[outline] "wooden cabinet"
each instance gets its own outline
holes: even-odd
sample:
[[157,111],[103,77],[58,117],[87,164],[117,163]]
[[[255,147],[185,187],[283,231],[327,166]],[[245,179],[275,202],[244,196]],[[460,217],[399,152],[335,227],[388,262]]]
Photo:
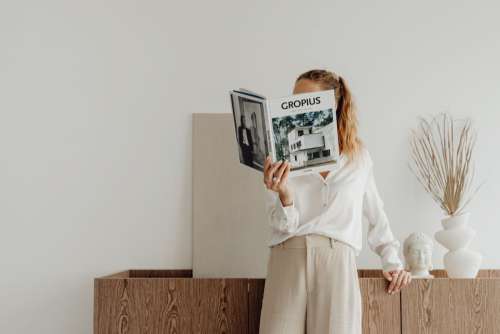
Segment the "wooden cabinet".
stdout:
[[[258,333],[261,306],[265,279],[255,278],[192,278],[192,270],[130,270],[94,279],[94,334],[177,333]],[[476,279],[447,279],[444,270],[433,270],[436,279],[415,279],[399,293],[390,295],[384,291],[388,283],[382,276],[380,270],[358,270],[363,300],[363,333],[434,333],[439,334],[500,333],[500,270],[481,270]]]

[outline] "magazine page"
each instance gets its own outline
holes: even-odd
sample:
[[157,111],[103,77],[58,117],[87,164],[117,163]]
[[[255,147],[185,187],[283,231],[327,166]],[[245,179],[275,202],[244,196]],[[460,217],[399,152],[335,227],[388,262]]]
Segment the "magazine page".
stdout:
[[270,154],[270,145],[267,136],[268,131],[267,127],[266,100],[262,95],[243,89],[230,91],[230,95],[233,114],[236,139],[240,163],[254,169],[262,172],[266,156]]
[[305,174],[336,169],[339,156],[339,151],[334,90],[328,90],[310,93],[298,94],[276,99],[268,100],[270,128],[272,140],[271,150],[274,162],[284,159],[290,162],[290,171],[289,178]]

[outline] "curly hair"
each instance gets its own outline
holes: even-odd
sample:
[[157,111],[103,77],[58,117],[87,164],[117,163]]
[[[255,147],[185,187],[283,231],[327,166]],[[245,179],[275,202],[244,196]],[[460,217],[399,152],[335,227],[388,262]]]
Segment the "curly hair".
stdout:
[[359,154],[364,144],[358,136],[358,122],[356,113],[356,109],[350,89],[342,77],[331,71],[320,69],[314,69],[303,73],[298,76],[295,82],[304,79],[310,80],[317,83],[325,90],[335,90],[335,97],[337,104],[337,111],[336,109],[339,144],[339,150],[348,157],[349,161],[353,161]]

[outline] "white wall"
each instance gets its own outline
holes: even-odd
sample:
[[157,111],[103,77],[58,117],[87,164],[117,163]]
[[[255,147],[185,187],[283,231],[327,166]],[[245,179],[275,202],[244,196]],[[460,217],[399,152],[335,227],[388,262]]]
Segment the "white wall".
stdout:
[[[191,113],[196,112],[229,112],[227,89],[244,86],[274,97],[291,93],[294,77],[311,67],[327,67],[341,73],[350,83],[358,101],[361,132],[375,159],[377,182],[395,233],[401,240],[416,229],[432,235],[439,227],[440,212],[407,169],[409,128],[415,125],[417,115],[448,110],[458,116],[473,116],[480,134],[476,153],[478,179],[488,181],[471,205],[471,224],[479,231],[471,246],[484,254],[483,268],[498,268],[500,262],[498,240],[500,226],[496,209],[500,198],[500,159],[496,153],[500,137],[500,62],[498,3],[478,1],[460,4],[455,1],[379,2],[302,1],[295,4],[285,1],[236,2],[232,1],[175,2],[171,1],[2,1],[0,15],[0,333],[91,333],[92,324],[92,278],[126,268],[191,268]],[[358,263],[362,267],[377,267],[378,260],[366,248]],[[436,246],[435,265],[441,268],[443,249]]]

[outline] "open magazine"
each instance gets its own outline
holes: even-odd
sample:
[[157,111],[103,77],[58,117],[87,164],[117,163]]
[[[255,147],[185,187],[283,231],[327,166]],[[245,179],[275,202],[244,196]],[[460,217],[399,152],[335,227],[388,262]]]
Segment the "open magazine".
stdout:
[[273,162],[287,160],[290,164],[290,178],[308,173],[335,170],[339,157],[338,134],[337,130],[336,105],[334,90],[329,90],[309,93],[297,94],[279,98],[267,99],[263,96],[254,92],[242,88],[229,91],[233,113],[236,137],[239,150],[240,163],[263,172],[264,161],[267,155],[271,155]]

